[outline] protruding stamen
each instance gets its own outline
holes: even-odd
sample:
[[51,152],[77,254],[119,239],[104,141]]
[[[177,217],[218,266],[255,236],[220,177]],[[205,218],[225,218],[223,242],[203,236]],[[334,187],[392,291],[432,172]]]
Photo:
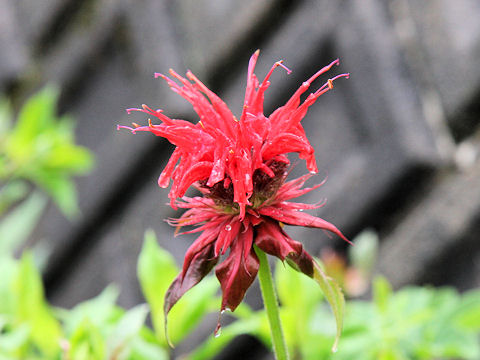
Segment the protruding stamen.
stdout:
[[141,109],[135,108],[130,108],[126,109],[127,114],[129,114],[129,116],[132,112],[137,111],[142,111]]
[[305,82],[309,85],[318,77],[324,73],[330,70],[333,65],[339,65],[339,59],[336,59],[328,65],[322,68],[309,79]]
[[314,97],[317,98],[326,92],[332,89],[333,89],[333,82],[339,78],[343,77],[347,79],[349,78],[349,73],[343,73],[345,74],[340,74],[332,78],[327,80],[327,81],[323,86],[313,93]]
[[132,126],[133,124],[134,128],[137,128],[141,126],[137,124],[138,123],[132,122]]
[[126,126],[121,125],[117,125],[117,130],[123,129],[127,129],[131,131],[133,133],[135,133],[135,130],[137,129]]
[[291,74],[292,70],[288,68],[288,67],[283,64],[283,60],[281,60],[276,63],[276,65],[281,67],[287,71],[287,74]]
[[340,74],[331,79],[331,81],[334,81],[339,78],[344,77],[347,79],[349,79],[350,73],[342,73],[344,74]]
[[205,129],[205,127],[202,122],[201,119],[198,123],[200,124],[203,129]]
[[275,62],[265,77],[263,81],[260,86],[260,87],[265,89],[263,89],[264,91],[267,86],[268,88],[268,81],[272,74],[275,69],[276,68],[280,66],[281,67],[287,71],[287,74],[289,74],[293,71],[291,70],[282,63],[285,61],[281,60],[278,60],[280,61]]

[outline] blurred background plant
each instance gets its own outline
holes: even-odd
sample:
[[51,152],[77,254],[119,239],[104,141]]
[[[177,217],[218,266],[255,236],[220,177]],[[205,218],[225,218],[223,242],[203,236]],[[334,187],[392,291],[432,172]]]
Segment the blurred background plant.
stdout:
[[52,86],[47,86],[28,100],[23,106],[18,115],[17,120],[13,121],[12,111],[7,100],[0,100],[0,183],[2,187],[0,195],[0,214],[14,204],[27,197],[28,187],[26,182],[32,183],[45,191],[56,203],[65,215],[71,217],[78,213],[75,185],[71,179],[73,175],[85,173],[93,166],[93,158],[91,154],[86,148],[74,145],[73,121],[67,114],[60,117],[56,116],[56,107],[58,95],[58,90]]

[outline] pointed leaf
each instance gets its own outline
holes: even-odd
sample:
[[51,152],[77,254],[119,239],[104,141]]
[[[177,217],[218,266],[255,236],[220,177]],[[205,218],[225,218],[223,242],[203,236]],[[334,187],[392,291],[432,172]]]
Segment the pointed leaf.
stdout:
[[35,176],[34,180],[38,182],[53,199],[62,212],[71,219],[79,215],[80,211],[77,204],[77,194],[73,180],[66,176],[61,175],[57,176],[51,176],[51,174],[46,173],[42,173]]
[[10,331],[0,333],[0,354],[4,353],[11,355],[18,353],[18,351],[23,346],[28,343],[28,340],[30,332],[29,326],[27,324],[23,324]]
[[279,298],[281,304],[295,309],[302,308],[302,314],[308,314],[311,309],[313,311],[315,306],[321,301],[323,297],[319,288],[312,289],[312,284],[311,280],[292,268],[279,261],[275,268],[275,283]]
[[146,304],[141,304],[127,311],[114,327],[107,339],[107,347],[108,359],[127,358],[131,350],[132,340],[139,335],[139,333],[145,322],[149,310]]
[[98,296],[83,302],[77,305],[72,309],[67,311],[57,310],[56,314],[62,322],[66,335],[69,336],[87,319],[92,324],[100,328],[106,324],[112,321],[116,314],[116,306],[115,304],[118,297],[119,291],[115,286],[110,285],[103,290]]
[[60,326],[56,319],[54,318],[52,313],[46,302],[44,291],[40,275],[34,265],[32,254],[27,252],[22,256],[18,273],[14,283],[14,291],[16,299],[16,316],[20,321],[24,321],[30,325],[31,331],[31,337],[34,343],[47,354],[55,354],[58,349],[58,343],[61,335]]
[[219,287],[217,279],[213,276],[206,276],[201,282],[187,292],[175,305],[171,310],[169,314],[169,336],[174,344],[182,341],[198,324],[211,309],[218,309],[221,300],[215,295]]
[[17,141],[21,143],[30,141],[40,132],[48,128],[52,123],[55,118],[56,107],[56,103],[58,96],[58,89],[53,86],[47,86],[27,100],[20,111],[14,135]]
[[292,254],[287,257],[287,262],[295,269],[302,272],[316,281],[320,287],[325,297],[329,303],[335,317],[337,329],[334,343],[331,351],[336,352],[338,347],[338,343],[342,332],[345,307],[345,301],[343,293],[338,283],[333,279],[327,276],[317,262],[307,253],[304,250],[300,255]]
[[[29,187],[25,182],[21,181],[17,181],[13,180],[15,181],[10,181],[3,185],[0,191],[0,216],[14,204],[19,201],[27,195]],[[0,178],[2,170],[0,169]],[[0,161],[0,167],[1,169],[1,159]]]
[[455,322],[462,328],[468,330],[480,332],[480,290],[471,290],[463,295],[459,308],[456,318]]
[[142,338],[136,338],[133,342],[132,347],[132,351],[130,355],[129,360],[167,360],[170,358],[167,350],[163,348],[159,345],[155,343],[149,342]]
[[[376,306],[380,313],[385,313],[387,310],[389,301],[392,295],[392,290],[391,286],[387,280],[387,279],[382,276],[377,276],[373,283],[373,299]],[[426,288],[424,292],[426,296]]]
[[151,314],[153,326],[157,337],[164,346],[167,346],[164,330],[164,296],[170,284],[177,274],[179,270],[172,256],[158,245],[155,234],[152,230],[148,230],[145,234],[144,243],[139,258],[137,268],[138,276],[143,293],[151,309]]
[[86,318],[75,331],[69,339],[70,348],[68,352],[68,358],[74,360],[82,360],[86,359],[93,360],[102,360],[106,358],[106,348],[104,339],[98,327],[93,324]]
[[0,223],[0,254],[11,254],[22,245],[38,222],[38,221],[46,204],[46,198],[38,192],[33,193],[5,217]]

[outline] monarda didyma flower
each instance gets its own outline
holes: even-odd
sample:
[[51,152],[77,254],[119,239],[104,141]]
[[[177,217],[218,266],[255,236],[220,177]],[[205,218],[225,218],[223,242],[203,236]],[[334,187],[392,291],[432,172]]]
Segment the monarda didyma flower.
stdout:
[[[315,262],[303,248],[301,243],[291,239],[282,228],[282,224],[313,227],[329,231],[348,241],[340,231],[331,223],[301,211],[320,208],[325,203],[309,204],[288,201],[319,187],[303,188],[304,183],[312,175],[308,174],[294,180],[286,181],[289,163],[286,153],[296,152],[305,161],[307,168],[311,174],[318,172],[313,150],[300,123],[308,109],[319,96],[332,89],[334,80],[341,77],[348,78],[348,74],[341,74],[332,78],[301,102],[300,97],[310,86],[315,79],[339,63],[338,59],[323,68],[302,84],[287,102],[267,117],[263,113],[264,93],[270,84],[269,78],[276,67],[280,66],[291,72],[280,61],[276,62],[260,84],[253,71],[259,55],[257,50],[249,60],[247,83],[243,111],[239,119],[234,116],[224,102],[189,71],[185,74],[188,80],[170,69],[170,74],[177,82],[162,74],[154,74],[164,79],[173,90],[189,101],[200,118],[196,125],[187,121],[169,118],[159,110],[153,110],[145,105],[140,109],[130,109],[126,111],[141,111],[157,118],[161,123],[156,125],[125,127],[133,132],[146,131],[168,139],[176,148],[157,182],[162,187],[167,187],[171,178],[173,182],[169,195],[172,207],[188,209],[179,219],[170,219],[170,224],[180,227],[194,225],[199,227],[186,233],[201,233],[186,252],[182,271],[172,283],[165,296],[166,315],[183,294],[199,282],[216,266],[215,272],[222,289],[221,311],[228,309],[232,311],[239,305],[256,276],[260,264],[253,245],[291,265],[308,276],[313,277]],[[197,188],[203,196],[191,197],[183,196],[191,185]],[[228,256],[217,266],[220,259],[230,248]]]

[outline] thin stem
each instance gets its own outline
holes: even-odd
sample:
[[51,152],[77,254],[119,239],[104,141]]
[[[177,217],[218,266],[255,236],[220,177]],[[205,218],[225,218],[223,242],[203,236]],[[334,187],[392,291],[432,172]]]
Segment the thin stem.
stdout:
[[257,247],[255,246],[255,251],[259,259],[260,263],[258,274],[262,296],[270,327],[274,351],[277,360],[288,360],[289,356],[280,321],[278,302],[274,286],[271,272],[267,257],[265,253]]

